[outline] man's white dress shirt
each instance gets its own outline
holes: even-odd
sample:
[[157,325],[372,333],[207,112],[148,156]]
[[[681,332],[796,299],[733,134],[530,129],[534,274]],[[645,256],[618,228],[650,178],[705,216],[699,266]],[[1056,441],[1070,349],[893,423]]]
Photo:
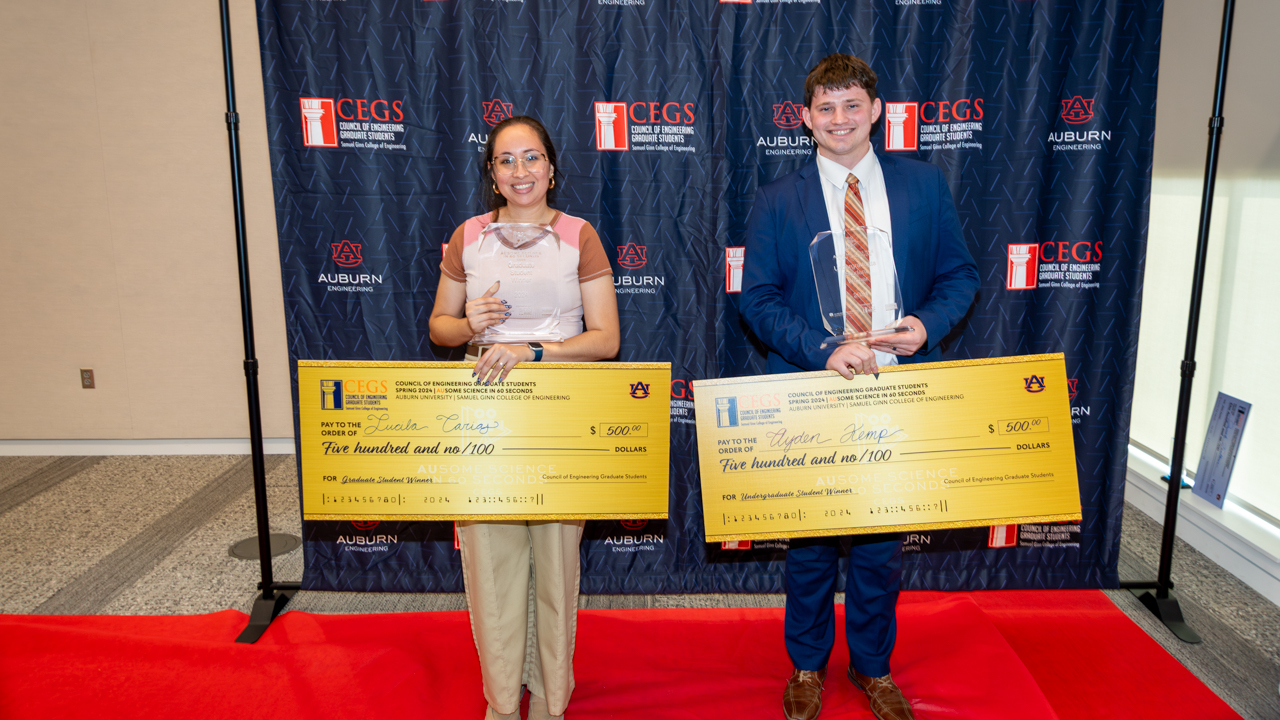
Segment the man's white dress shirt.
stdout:
[[[892,230],[890,212],[882,169],[873,149],[869,151],[851,170],[819,153],[817,161],[823,194],[836,251],[836,263],[840,276],[840,287],[844,288],[844,204],[849,172],[857,177],[867,227],[883,231],[882,241],[877,241],[874,233],[868,232],[868,241],[872,304],[872,330],[895,325],[901,311],[895,304],[896,277],[892,246]],[[898,356],[876,351],[877,363],[882,366],[898,364]],[[842,308],[845,300],[842,292]]]

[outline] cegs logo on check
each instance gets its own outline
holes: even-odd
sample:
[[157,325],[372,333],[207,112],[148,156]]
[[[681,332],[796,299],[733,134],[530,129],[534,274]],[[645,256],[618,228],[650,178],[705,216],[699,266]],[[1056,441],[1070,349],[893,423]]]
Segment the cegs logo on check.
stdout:
[[736,397],[721,397],[715,399],[716,417],[717,427],[723,428],[728,427],[736,427],[739,425],[738,402]]
[[321,409],[326,410],[342,410],[344,405],[343,383],[342,380],[321,380],[322,400]]

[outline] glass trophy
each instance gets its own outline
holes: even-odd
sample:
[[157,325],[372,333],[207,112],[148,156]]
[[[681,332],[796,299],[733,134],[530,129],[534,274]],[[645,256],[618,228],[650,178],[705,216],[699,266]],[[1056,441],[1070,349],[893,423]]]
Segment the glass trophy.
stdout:
[[500,283],[495,295],[509,303],[511,314],[505,322],[488,327],[474,337],[473,342],[486,345],[501,343],[560,342],[565,339],[560,328],[559,298],[561,237],[549,226],[532,223],[491,223],[482,231],[478,244],[478,268],[475,274],[475,287],[483,294],[496,282]]
[[871,285],[871,298],[863,307],[871,322],[871,330],[864,332],[852,332],[845,328],[845,291],[842,279],[843,275],[836,251],[833,234],[828,231],[819,233],[810,244],[809,251],[823,324],[830,336],[823,341],[820,347],[825,348],[849,342],[865,342],[873,338],[894,334],[904,331],[896,327],[903,317],[903,304],[889,235],[878,228],[866,227]]

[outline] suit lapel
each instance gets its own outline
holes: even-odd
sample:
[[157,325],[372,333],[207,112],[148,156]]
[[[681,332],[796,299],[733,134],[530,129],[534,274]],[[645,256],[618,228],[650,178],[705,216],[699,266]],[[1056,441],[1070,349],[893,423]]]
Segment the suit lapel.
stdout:
[[801,181],[797,186],[800,204],[806,221],[807,235],[804,239],[805,250],[819,233],[831,230],[820,177],[815,156],[814,160],[803,167],[800,173]]

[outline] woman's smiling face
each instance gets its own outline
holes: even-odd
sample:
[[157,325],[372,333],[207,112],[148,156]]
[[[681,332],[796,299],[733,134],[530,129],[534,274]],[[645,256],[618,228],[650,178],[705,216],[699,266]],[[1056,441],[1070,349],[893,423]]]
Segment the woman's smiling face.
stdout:
[[[501,195],[506,199],[509,206],[524,208],[533,208],[545,204],[549,183],[554,171],[546,159],[546,149],[534,129],[524,124],[513,124],[503,129],[495,139],[492,170],[491,174]],[[516,160],[513,173],[507,175],[500,174],[498,164],[503,158]],[[532,172],[524,160],[533,153],[542,158],[541,167]]]

